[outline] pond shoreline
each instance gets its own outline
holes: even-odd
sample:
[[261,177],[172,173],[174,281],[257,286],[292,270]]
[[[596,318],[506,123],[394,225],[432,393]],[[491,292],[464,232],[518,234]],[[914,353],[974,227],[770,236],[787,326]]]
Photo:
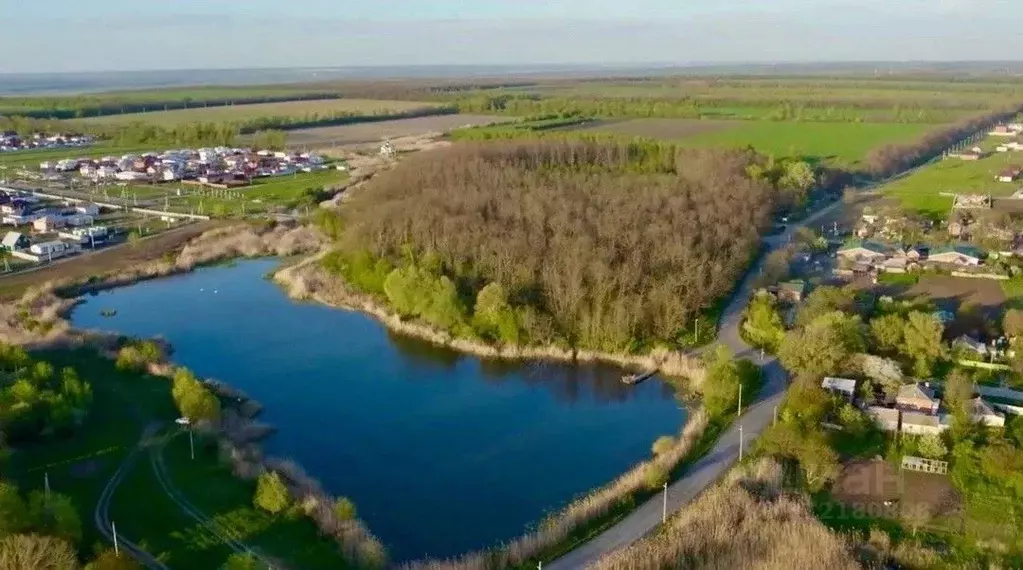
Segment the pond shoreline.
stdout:
[[[165,261],[83,282],[50,283],[25,295],[22,302],[32,307],[28,312],[47,326],[34,329],[17,343],[35,347],[92,346],[108,357],[117,356],[111,349],[120,336],[73,329],[66,319],[75,306],[82,302],[82,295],[136,284],[147,280],[187,273],[197,268],[235,259],[283,255],[280,251],[266,246],[269,241],[265,235],[253,232],[251,225],[215,230],[190,242],[175,262]],[[293,299],[311,299],[326,305],[368,314],[391,330],[464,353],[482,357],[515,360],[547,360],[563,362],[604,362],[616,365],[658,369],[665,374],[688,377],[695,385],[703,378],[699,360],[684,354],[666,352],[642,356],[619,355],[555,348],[531,347],[502,350],[486,344],[453,338],[421,325],[403,321],[376,304],[349,298],[342,303],[325,288],[310,292],[306,279],[319,268],[319,261],[326,252],[320,248],[320,252],[306,257],[292,266],[276,268],[271,278]],[[631,493],[640,473],[650,461],[642,461],[606,485],[592,489],[586,496],[570,503],[560,512],[542,523],[544,527],[574,528],[590,519],[595,499],[599,503],[596,509],[601,512],[625,493]],[[231,464],[237,468],[239,459],[258,458],[263,468],[295,470],[294,479],[319,485],[295,464],[264,457],[257,437],[239,446],[232,445]],[[700,408],[692,410],[679,430],[683,435],[678,442],[677,457],[683,458],[707,424]],[[265,436],[273,428],[255,421],[255,415],[240,419],[242,432],[250,424]],[[531,551],[526,543],[536,543],[536,533],[527,533],[507,546]],[[254,234],[259,238],[255,244],[224,246],[222,242],[230,242],[245,233]],[[370,541],[369,550],[374,550],[375,538],[358,522],[360,538]],[[224,383],[216,383],[218,393],[239,394],[237,390]],[[174,366],[165,361],[152,371],[163,375]],[[463,560],[480,556],[478,552],[459,556]],[[430,565],[433,561],[411,562],[413,566]],[[201,244],[203,236],[214,243]],[[228,437],[225,430],[219,432],[221,438]],[[72,298],[63,297],[69,293],[76,296]]]
[[619,354],[572,348],[568,349],[554,346],[516,346],[500,347],[479,341],[455,337],[446,332],[424,324],[405,320],[369,296],[354,291],[339,277],[328,273],[319,264],[328,251],[321,251],[296,264],[278,269],[273,275],[273,280],[281,286],[289,297],[296,300],[311,300],[330,307],[360,312],[371,316],[392,331],[462,353],[487,358],[510,360],[547,360],[561,362],[601,362],[627,368],[639,368],[642,372],[655,370],[668,376],[685,378],[691,387],[698,387],[702,381],[704,373],[702,360],[697,356],[678,351],[658,350],[645,355]]

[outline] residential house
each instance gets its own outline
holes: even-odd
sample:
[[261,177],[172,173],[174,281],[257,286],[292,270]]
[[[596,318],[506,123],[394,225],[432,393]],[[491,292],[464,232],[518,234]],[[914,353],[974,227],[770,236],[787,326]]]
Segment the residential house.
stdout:
[[993,130],[988,133],[989,135],[994,136],[1011,137],[1016,136],[1017,132],[1013,131],[1008,125],[996,125]]
[[988,348],[986,344],[976,339],[969,335],[964,334],[957,338],[952,342],[952,346],[958,348],[960,347],[973,352],[982,357],[986,357],[988,353]]
[[56,258],[70,253],[70,249],[65,242],[58,240],[43,242],[32,244],[29,248],[29,253],[45,258]]
[[84,202],[78,204],[74,206],[74,210],[78,213],[90,216],[97,216],[100,210],[99,206],[93,203]]
[[4,237],[1,244],[3,249],[9,251],[13,251],[28,248],[30,245],[30,241],[28,237],[18,232],[8,232]]
[[833,377],[825,377],[822,382],[822,387],[831,392],[842,396],[851,401],[854,400],[857,381],[853,379],[849,379]]
[[895,432],[899,430],[900,418],[900,413],[898,409],[888,408],[877,406],[870,406],[866,408],[865,412],[875,423],[881,431],[890,432]]
[[62,216],[45,215],[33,221],[33,229],[38,232],[45,233],[52,232],[66,225],[66,221]]
[[973,150],[969,150],[958,154],[958,158],[965,161],[975,161],[980,160],[983,156],[982,152],[977,152]]
[[807,283],[802,280],[793,280],[781,283],[777,287],[777,296],[780,301],[793,304],[801,302],[807,290]]
[[970,401],[970,416],[972,421],[990,427],[1005,427],[1005,415],[995,410],[986,402],[982,398],[978,397]]
[[866,263],[870,264],[880,262],[884,260],[892,250],[887,246],[874,242],[858,240],[849,240],[837,252],[838,256],[854,263]]
[[950,427],[947,418],[940,417],[923,413],[911,411],[903,411],[901,415],[901,432],[916,435],[939,435]]
[[931,251],[928,260],[933,263],[960,266],[977,266],[981,264],[982,252],[978,249],[974,247],[965,245],[948,246],[938,247]]
[[996,178],[998,182],[1009,183],[1016,181],[1020,176],[1023,171],[1019,166],[1012,166],[1000,172]]
[[899,391],[896,397],[896,406],[904,412],[917,412],[934,415],[938,412],[940,401],[936,398],[933,389],[928,385],[915,383],[902,386]]

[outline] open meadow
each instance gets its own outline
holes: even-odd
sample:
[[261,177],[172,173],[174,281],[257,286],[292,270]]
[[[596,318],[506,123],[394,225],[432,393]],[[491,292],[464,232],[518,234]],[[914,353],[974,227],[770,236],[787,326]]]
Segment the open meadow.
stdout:
[[328,115],[344,113],[363,115],[385,114],[411,111],[436,107],[436,104],[410,101],[367,100],[359,99],[329,99],[325,100],[293,101],[242,105],[236,105],[116,115],[83,119],[84,124],[122,125],[140,121],[145,123],[168,128],[188,123],[201,122],[242,122],[265,117],[303,117],[307,115]]
[[625,121],[604,121],[586,124],[574,130],[586,132],[609,133],[633,137],[644,137],[670,141],[689,147],[728,147],[741,148],[752,146],[760,152],[772,154],[778,157],[800,157],[820,162],[854,166],[873,148],[882,144],[912,141],[932,127],[927,125],[894,123],[837,123],[782,121],[728,121],[677,119],[634,119]]

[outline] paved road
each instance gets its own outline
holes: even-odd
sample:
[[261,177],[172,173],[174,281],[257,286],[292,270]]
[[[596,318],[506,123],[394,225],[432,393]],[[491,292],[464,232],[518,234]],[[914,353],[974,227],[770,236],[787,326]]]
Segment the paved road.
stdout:
[[[733,424],[719,439],[711,451],[696,462],[682,478],[669,486],[667,493],[667,509],[669,515],[679,510],[695,498],[698,494],[720,478],[738,459],[740,440],[740,426],[745,447],[765,430],[773,420],[776,406],[780,404],[787,386],[787,374],[774,357],[770,356],[761,361],[759,352],[746,344],[739,335],[742,316],[754,288],[754,284],[767,254],[785,245],[799,226],[807,226],[842,207],[843,203],[839,200],[789,228],[785,233],[765,239],[767,250],[746,275],[724,312],[719,325],[718,341],[733,351],[738,358],[747,358],[759,364],[764,374],[765,384],[755,403],[744,409],[741,419]],[[664,498],[659,494],[640,506],[628,516],[590,541],[543,567],[555,570],[567,570],[581,568],[594,563],[606,554],[640,539],[661,524]]]

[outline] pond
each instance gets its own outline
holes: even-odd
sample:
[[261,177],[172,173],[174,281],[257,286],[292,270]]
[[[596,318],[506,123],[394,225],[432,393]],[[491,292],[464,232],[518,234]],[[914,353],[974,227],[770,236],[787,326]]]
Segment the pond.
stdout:
[[151,281],[90,296],[71,316],[75,327],[104,329],[141,337],[163,336],[174,346],[173,360],[202,376],[221,380],[243,390],[266,406],[261,419],[279,430],[263,443],[267,454],[295,459],[332,494],[351,497],[363,519],[397,561],[430,556],[447,557],[512,539],[575,497],[609,481],[649,455],[652,442],[660,435],[676,433],[686,417],[671,388],[655,378],[636,386],[623,386],[619,369],[604,365],[493,361],[460,354],[393,333],[365,314],[290,300],[276,285],[262,277],[278,264],[273,260],[254,260]]

